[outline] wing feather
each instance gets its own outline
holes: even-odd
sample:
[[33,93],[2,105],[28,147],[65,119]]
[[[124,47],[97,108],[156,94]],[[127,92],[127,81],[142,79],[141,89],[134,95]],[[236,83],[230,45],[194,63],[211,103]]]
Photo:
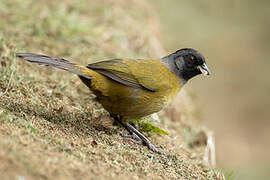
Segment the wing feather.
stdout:
[[[91,64],[88,65],[87,68],[91,69],[115,81],[124,85],[136,88],[138,88],[146,90],[153,92],[157,91],[157,81],[153,75],[152,75],[155,70],[155,67],[150,63],[145,63],[148,62],[148,61],[135,60],[127,59],[112,59],[114,60],[109,60],[95,63]],[[157,62],[159,61],[153,60],[148,60],[151,61]],[[147,76],[144,75],[147,74]]]

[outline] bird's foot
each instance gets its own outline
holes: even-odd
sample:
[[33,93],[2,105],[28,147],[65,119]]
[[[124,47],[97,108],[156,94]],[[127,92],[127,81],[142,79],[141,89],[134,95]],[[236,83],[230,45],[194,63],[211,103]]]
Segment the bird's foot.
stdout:
[[121,132],[119,132],[120,136],[121,136],[125,139],[129,140],[136,144],[140,145],[144,145],[143,141],[134,133],[130,134],[125,134]]
[[121,133],[120,134],[122,137],[127,138],[137,144],[144,145],[148,147],[148,148],[154,152],[161,154],[165,154],[162,152],[153,145],[148,139],[133,126],[130,124],[126,122],[122,122],[121,120],[117,118],[116,120],[130,132],[130,135],[125,134]]
[[154,152],[161,154],[165,154],[164,153],[155,147],[152,143],[149,143],[145,145],[147,146],[147,147]]

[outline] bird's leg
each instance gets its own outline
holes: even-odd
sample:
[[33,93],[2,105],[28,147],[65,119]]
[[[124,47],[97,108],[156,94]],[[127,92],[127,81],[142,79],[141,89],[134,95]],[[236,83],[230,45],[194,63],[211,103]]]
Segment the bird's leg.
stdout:
[[122,124],[124,125],[123,126],[129,131],[131,131],[139,137],[143,143],[145,145],[151,150],[154,152],[161,153],[147,138],[134,127],[128,123],[126,122]]
[[[161,153],[148,139],[133,126],[130,124],[126,122],[122,122],[120,117],[116,117],[118,118],[115,118],[117,122],[121,124],[121,125],[125,127],[126,130],[130,132],[132,137],[138,140],[139,139],[141,143],[139,144],[145,145],[151,150],[154,152]],[[125,136],[126,135],[122,136],[125,137]]]
[[[144,145],[144,143],[139,136],[129,129],[126,128],[124,123],[121,121],[120,122],[118,121],[119,123],[129,131],[129,134],[125,134],[120,132],[120,135],[124,138],[128,139],[135,143],[135,144]],[[130,124],[130,125],[134,127],[134,126]]]
[[[130,134],[125,134],[121,132],[118,133],[124,138],[132,140],[134,143],[138,144],[143,145],[143,143],[140,137],[139,137],[133,132],[128,129],[129,133]],[[122,121],[121,122],[121,118],[118,114],[118,116],[110,116],[115,119],[115,121],[125,127]]]
[[135,143],[136,144],[140,145],[144,145],[143,141],[134,133],[130,134],[125,134],[121,132],[119,132],[122,137],[126,139],[128,139]]

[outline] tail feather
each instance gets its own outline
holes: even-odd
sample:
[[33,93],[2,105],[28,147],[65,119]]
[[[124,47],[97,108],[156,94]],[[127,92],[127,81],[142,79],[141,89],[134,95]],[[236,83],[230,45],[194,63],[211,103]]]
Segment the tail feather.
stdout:
[[88,79],[91,79],[91,76],[86,73],[89,69],[83,66],[76,64],[70,62],[64,59],[58,58],[54,58],[47,56],[43,55],[39,55],[30,53],[16,53],[17,57],[21,58],[28,61],[32,63],[37,63],[37,64],[50,66],[67,71],[78,75]]

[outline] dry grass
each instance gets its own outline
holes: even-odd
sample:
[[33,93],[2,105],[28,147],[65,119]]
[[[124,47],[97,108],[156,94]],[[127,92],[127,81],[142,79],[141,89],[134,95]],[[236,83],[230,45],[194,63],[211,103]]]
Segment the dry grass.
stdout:
[[117,126],[112,126],[111,120],[86,87],[82,85],[77,77],[67,73],[50,68],[33,65],[16,59],[15,52],[21,51],[45,54],[64,57],[85,64],[100,59],[116,57],[155,57],[163,53],[162,47],[158,40],[158,32],[156,24],[148,23],[157,21],[143,1],[132,1],[128,3],[122,0],[112,1],[100,1],[96,0],[84,1],[67,0],[60,3],[51,0],[37,1],[26,0],[22,3],[18,0],[0,2],[0,17],[6,19],[0,23],[0,174],[2,179],[17,179],[21,178],[32,179],[148,179],[224,179],[222,173],[217,170],[211,168],[202,160],[205,146],[197,137],[202,130],[188,123],[188,113],[179,115],[179,113],[171,109],[163,113],[159,126],[167,130],[171,135],[167,137],[149,134],[152,141],[167,154],[159,155],[151,152],[145,147],[139,146],[123,139],[118,135],[118,130],[125,131]]

